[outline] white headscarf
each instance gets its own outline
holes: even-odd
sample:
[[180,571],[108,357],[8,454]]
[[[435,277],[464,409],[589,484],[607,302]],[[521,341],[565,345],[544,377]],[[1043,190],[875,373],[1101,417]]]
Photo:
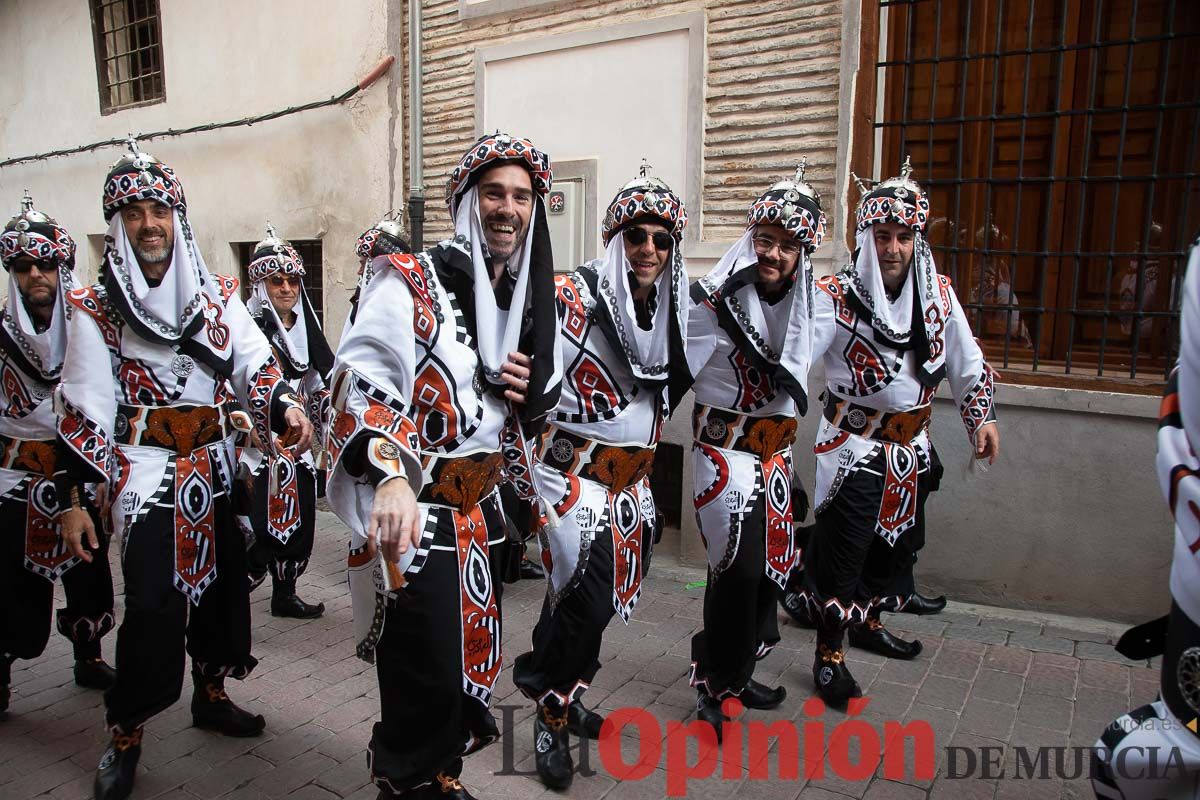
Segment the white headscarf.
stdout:
[[298,371],[306,371],[309,366],[309,347],[305,306],[307,297],[302,283],[291,310],[294,315],[294,325],[289,329],[284,325],[268,295],[264,280],[253,282],[251,295],[247,302],[247,309],[252,316],[269,315],[274,322],[274,330],[280,333],[272,337],[272,342],[276,347],[285,350],[292,363]]
[[474,295],[477,348],[489,381],[499,384],[501,367],[508,358],[508,354],[518,349],[523,320],[529,297],[529,267],[537,205],[534,205],[524,239],[508,259],[506,269],[515,281],[509,310],[499,308],[492,286],[493,271],[488,262],[488,252],[482,224],[479,214],[477,186],[473,186],[463,194],[459,202],[455,219],[455,233],[467,238],[470,244],[475,290]]
[[[889,301],[879,263],[873,235],[873,226],[869,225],[856,234],[857,254],[850,276],[849,291],[853,292],[871,316],[870,323],[884,339],[898,345],[906,345],[912,341],[914,329],[919,331],[918,345],[928,342],[928,352],[919,354],[921,362],[919,370],[924,385],[935,385],[944,373],[946,355],[943,332],[947,322],[939,304],[941,289],[932,253],[923,234],[914,230],[914,250],[910,268],[897,298]],[[921,319],[913,322],[913,308],[918,303],[921,310]]]
[[8,293],[1,323],[5,333],[9,336],[32,367],[36,369],[42,378],[49,381],[56,380],[61,371],[66,346],[65,295],[75,287],[73,273],[64,266],[57,266],[58,283],[50,325],[44,331],[38,332],[25,304],[16,277],[10,270],[8,281]]
[[617,234],[608,243],[604,258],[598,261],[598,292],[617,328],[617,335],[626,351],[635,379],[661,381],[667,379],[670,353],[670,330],[671,314],[675,312],[682,337],[686,340],[686,322],[683,299],[687,292],[687,276],[677,240],[673,238],[666,265],[656,280],[657,302],[649,331],[638,326],[634,297],[629,275],[632,268],[625,251],[623,235]]

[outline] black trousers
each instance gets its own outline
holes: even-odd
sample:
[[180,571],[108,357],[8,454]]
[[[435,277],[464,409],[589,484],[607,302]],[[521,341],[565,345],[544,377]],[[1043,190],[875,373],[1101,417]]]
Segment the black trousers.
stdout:
[[253,575],[261,575],[270,572],[275,581],[295,581],[302,575],[307,567],[314,546],[315,508],[317,484],[315,476],[304,466],[297,464],[297,479],[300,510],[300,525],[285,545],[268,532],[267,521],[269,494],[269,473],[266,469],[254,479],[254,489],[251,516],[255,539],[248,556],[248,570]]
[[692,639],[692,684],[716,700],[740,693],[752,676],[757,660],[765,656],[780,639],[776,614],[778,587],[765,573],[766,553],[765,533],[766,517],[766,498],[764,493],[739,525],[737,553],[730,565],[714,579],[710,567],[704,596],[703,615],[704,626]]
[[[52,581],[24,567],[27,502],[15,498],[0,502],[0,660],[9,663],[14,659],[32,659],[40,656],[49,640],[54,600],[54,585]],[[99,549],[92,550],[93,562],[78,562],[61,575],[67,605],[56,613],[58,631],[71,641],[75,659],[99,658],[101,654],[101,638],[114,627],[114,591],[108,555],[109,540],[97,514],[92,510],[92,520],[96,527]]]
[[599,657],[604,631],[615,613],[613,602],[613,544],[610,532],[602,532],[591,545],[585,570],[579,583],[561,598],[558,606],[551,610],[548,593],[544,599],[540,617],[532,635],[532,651],[521,655],[514,662],[513,681],[527,697],[558,711],[580,697],[601,667]]
[[[383,631],[375,649],[376,670],[380,688],[381,719],[375,723],[367,752],[373,781],[399,795],[434,780],[439,771],[455,778],[462,772],[462,757],[496,740],[500,733],[486,703],[465,692],[463,671],[464,651],[460,576],[456,552],[432,548],[422,568],[398,594],[398,599],[387,608]],[[489,582],[498,608],[500,603],[503,549],[497,539],[505,533],[498,502],[489,498],[482,503],[492,544],[488,549]],[[434,545],[454,542],[454,528],[447,513],[434,536]]]
[[193,606],[173,584],[174,562],[174,508],[157,506],[127,531],[122,563],[125,584],[125,615],[117,633],[116,684],[105,693],[108,724],[127,734],[180,698],[185,670],[185,652],[192,657],[195,668],[208,677],[245,678],[258,663],[251,655],[250,611],[244,538],[236,526],[227,495],[213,499],[216,520],[215,555],[217,577],[205,590],[198,605]]
[[[821,642],[834,649],[840,646],[843,629],[886,611],[897,611],[914,592],[913,566],[916,552],[924,545],[925,529],[924,505],[928,494],[929,472],[918,475],[915,524],[890,545],[875,530],[883,495],[884,477],[860,469],[845,479],[833,501],[818,515],[804,559],[804,591],[823,611],[815,613]],[[826,607],[829,599],[836,599],[841,609]]]

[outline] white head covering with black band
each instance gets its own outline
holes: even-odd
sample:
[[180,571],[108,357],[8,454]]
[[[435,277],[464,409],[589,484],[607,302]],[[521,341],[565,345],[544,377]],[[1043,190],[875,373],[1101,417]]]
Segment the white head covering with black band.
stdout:
[[[879,183],[864,194],[857,211],[855,264],[845,272],[850,302],[863,317],[870,320],[876,336],[881,342],[897,348],[915,350],[918,362],[918,377],[925,386],[936,386],[945,375],[944,329],[947,323],[940,304],[940,288],[932,252],[924,235],[929,220],[929,202],[924,190],[911,176],[911,161],[906,158],[900,175]],[[888,296],[880,268],[872,230],[873,225],[890,222],[904,225],[914,231],[914,250],[910,268],[898,296],[893,300]]]
[[247,273],[251,284],[251,295],[246,304],[250,314],[257,319],[267,337],[281,357],[282,364],[290,379],[301,377],[310,367],[315,368],[323,378],[327,378],[333,363],[333,357],[302,281],[292,310],[296,319],[290,330],[284,325],[268,295],[265,283],[274,273],[303,278],[306,273],[301,256],[290,243],[278,237],[268,222],[266,238],[256,244]]
[[[501,379],[501,369],[510,351],[517,351],[525,317],[531,317],[533,329],[531,359],[532,363],[521,416],[526,423],[544,420],[546,414],[556,405],[561,377],[561,358],[557,346],[557,319],[553,280],[553,260],[543,197],[553,184],[550,158],[528,140],[498,131],[481,137],[469,148],[451,174],[447,184],[446,200],[455,225],[455,234],[469,242],[474,283],[473,298],[477,336],[476,342],[486,381],[501,395],[507,386]],[[492,271],[479,213],[476,187],[481,175],[490,169],[507,163],[517,164],[530,172],[534,201],[525,238],[514,251],[505,267],[515,283],[509,309],[500,308],[492,287]],[[536,430],[525,430],[531,436]]]
[[[56,381],[61,372],[66,344],[66,325],[63,299],[74,287],[73,270],[77,245],[65,229],[52,218],[34,208],[32,199],[26,191],[20,212],[9,221],[0,237],[0,259],[9,273],[7,298],[0,322],[0,347],[30,375],[49,381]],[[44,330],[39,331],[28,311],[15,276],[11,271],[12,263],[23,256],[54,266],[58,275],[55,303],[50,325]]]
[[[670,381],[672,369],[685,370],[687,272],[681,249],[681,239],[687,224],[687,214],[682,201],[662,179],[648,175],[649,165],[643,162],[640,175],[622,187],[608,207],[602,228],[606,248],[604,257],[595,263],[598,268],[597,295],[605,314],[603,327],[617,349],[624,353],[635,378],[642,385],[661,386]],[[627,257],[622,230],[644,220],[660,224],[673,240],[666,266],[655,282],[656,299],[649,331],[639,327],[633,296],[635,287],[630,284],[632,267]]]
[[[812,331],[812,273],[811,254],[822,242],[826,229],[826,220],[817,190],[805,180],[807,161],[802,159],[794,177],[776,182],[752,204],[747,215],[747,229],[722,257],[712,271],[698,282],[698,287],[712,299],[720,325],[757,367],[769,373],[792,397],[802,415],[807,411],[807,375],[811,353]],[[800,254],[785,297],[770,309],[759,295],[756,283],[758,255],[752,242],[758,225],[779,225],[800,244]],[[786,324],[779,323],[786,314]]]
[[[173,347],[207,364],[218,373],[228,377],[232,367],[232,345],[227,329],[217,323],[216,317],[223,306],[221,295],[200,253],[187,216],[186,200],[182,186],[172,169],[138,148],[131,136],[128,142],[130,151],[112,165],[106,179],[103,200],[104,215],[109,224],[100,278],[110,301],[116,305],[126,323],[140,336],[152,342]],[[128,238],[119,209],[139,200],[152,200],[171,208],[174,239],[170,265],[157,286],[151,286],[144,277],[132,243]],[[206,325],[209,315],[214,318]]]

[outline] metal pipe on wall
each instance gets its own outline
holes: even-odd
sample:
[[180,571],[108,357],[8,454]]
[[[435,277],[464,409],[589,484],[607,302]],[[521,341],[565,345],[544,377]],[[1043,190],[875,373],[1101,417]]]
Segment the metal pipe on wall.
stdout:
[[414,251],[423,250],[424,194],[423,161],[423,107],[421,66],[422,58],[422,23],[421,0],[409,0],[409,101],[410,117],[409,158],[410,191],[408,205],[410,243]]

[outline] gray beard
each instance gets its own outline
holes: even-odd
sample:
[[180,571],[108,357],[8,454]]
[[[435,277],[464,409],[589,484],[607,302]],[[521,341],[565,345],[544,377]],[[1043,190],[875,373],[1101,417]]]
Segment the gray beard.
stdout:
[[161,263],[169,257],[171,251],[168,247],[164,246],[157,249],[150,249],[134,244],[134,250],[136,255],[141,262],[149,264],[156,264]]

